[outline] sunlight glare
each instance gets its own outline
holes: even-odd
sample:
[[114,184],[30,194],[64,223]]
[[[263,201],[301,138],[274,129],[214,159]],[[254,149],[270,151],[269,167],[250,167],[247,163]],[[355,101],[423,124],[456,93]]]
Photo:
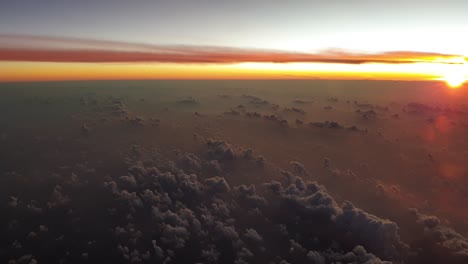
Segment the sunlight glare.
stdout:
[[459,88],[465,81],[465,77],[462,75],[464,74],[450,74],[444,77],[445,81],[449,87],[454,89]]

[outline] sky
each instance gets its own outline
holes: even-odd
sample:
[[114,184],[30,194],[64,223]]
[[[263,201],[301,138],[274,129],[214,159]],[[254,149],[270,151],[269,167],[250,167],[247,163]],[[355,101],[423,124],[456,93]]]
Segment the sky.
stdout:
[[[468,2],[461,0],[431,1],[373,1],[363,0],[345,1],[341,0],[325,1],[262,1],[258,0],[218,1],[213,0],[173,1],[73,0],[0,0],[0,80],[43,79],[100,79],[121,77],[124,72],[131,72],[122,77],[131,79],[145,78],[278,78],[297,77],[326,78],[389,78],[398,78],[408,76],[412,78],[436,78],[452,74],[459,75],[467,69],[464,56],[468,56],[468,18],[466,14]],[[196,61],[180,58],[180,54],[186,54],[187,50],[192,54],[196,49]],[[169,49],[176,58],[162,60],[153,54],[167,54]],[[457,62],[464,65],[427,63],[427,57],[438,62],[449,59],[449,63]],[[381,56],[395,55],[391,62],[374,61]],[[268,59],[258,60],[258,53],[269,52]],[[366,61],[348,61],[349,57],[357,55]],[[48,54],[36,55],[38,50],[47,49]],[[76,51],[92,51],[95,57],[91,54],[85,55]],[[295,53],[296,58],[290,62],[285,57],[291,58],[290,53]],[[219,55],[230,60],[212,59]],[[63,50],[73,52],[64,57]],[[411,61],[405,56],[411,51]],[[117,56],[117,60],[102,59]],[[139,58],[135,60],[135,53],[140,54]]]

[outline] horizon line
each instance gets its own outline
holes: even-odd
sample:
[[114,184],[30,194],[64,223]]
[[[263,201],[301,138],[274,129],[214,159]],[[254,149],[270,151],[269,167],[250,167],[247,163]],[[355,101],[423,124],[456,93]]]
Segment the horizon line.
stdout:
[[62,79],[40,80],[14,80],[4,81],[0,80],[0,84],[19,83],[45,83],[68,82],[101,82],[124,81],[191,81],[353,81],[394,82],[444,82],[444,78],[424,79],[387,79],[365,78],[297,78],[236,78],[230,79],[226,78],[214,79],[201,79],[189,78],[185,79],[181,78],[156,78],[152,79],[150,78],[146,79],[142,78],[133,79],[129,78],[130,79]]

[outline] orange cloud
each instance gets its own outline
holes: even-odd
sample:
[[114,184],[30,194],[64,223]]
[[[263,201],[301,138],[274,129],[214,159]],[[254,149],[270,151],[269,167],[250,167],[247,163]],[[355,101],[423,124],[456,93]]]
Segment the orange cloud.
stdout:
[[379,63],[392,64],[423,63],[456,64],[465,64],[466,58],[456,55],[434,53],[403,51],[399,51],[379,53],[357,53],[332,50],[316,53],[306,53],[271,50],[233,48],[229,47],[188,46],[176,45],[154,45],[109,41],[92,40],[73,38],[4,35],[0,35],[0,61],[58,62],[118,63],[133,62],[187,63],[208,64],[227,64],[249,62],[296,63],[328,63],[351,64]]

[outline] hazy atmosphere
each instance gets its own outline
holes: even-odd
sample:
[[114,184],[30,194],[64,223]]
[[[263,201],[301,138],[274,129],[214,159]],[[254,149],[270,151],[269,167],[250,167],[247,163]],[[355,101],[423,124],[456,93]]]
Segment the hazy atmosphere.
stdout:
[[18,1],[0,1],[0,264],[87,263],[263,263],[462,264],[468,263],[468,140],[467,30],[468,22],[465,16],[468,4],[458,1],[312,1]]

